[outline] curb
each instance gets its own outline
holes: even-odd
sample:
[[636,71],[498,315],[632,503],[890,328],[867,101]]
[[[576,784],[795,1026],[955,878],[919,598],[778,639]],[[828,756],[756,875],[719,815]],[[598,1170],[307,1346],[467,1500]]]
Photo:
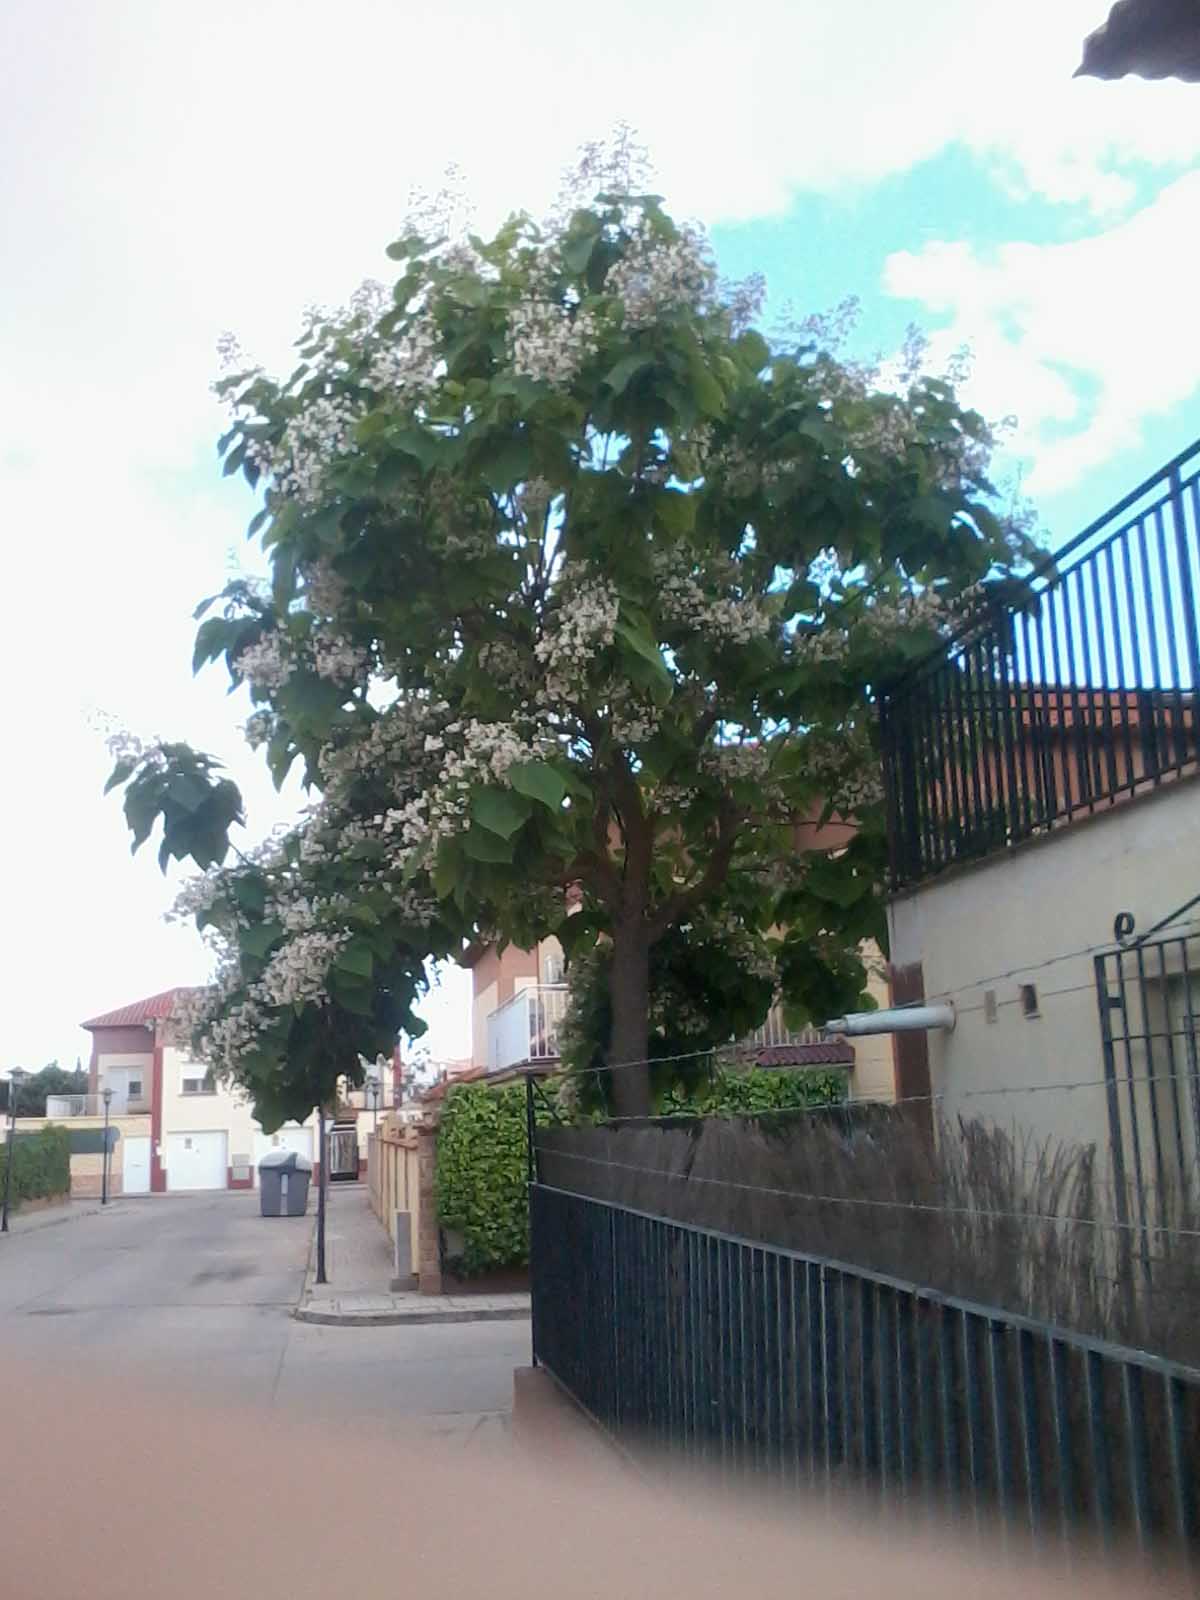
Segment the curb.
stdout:
[[340,1312],[320,1310],[302,1303],[290,1313],[295,1320],[310,1324],[340,1327],[426,1325],[441,1323],[475,1323],[495,1321],[523,1321],[530,1317],[530,1308],[497,1308],[429,1310],[364,1312]]
[[[27,1221],[15,1228],[11,1227],[9,1233],[0,1237],[12,1240],[50,1228],[79,1222],[92,1217],[110,1215],[116,1202],[110,1202],[108,1206],[102,1207],[98,1201],[92,1208],[63,1215],[46,1215],[44,1220],[33,1222]],[[20,1213],[14,1213],[13,1220],[20,1222]],[[40,1215],[34,1211],[30,1216]]]

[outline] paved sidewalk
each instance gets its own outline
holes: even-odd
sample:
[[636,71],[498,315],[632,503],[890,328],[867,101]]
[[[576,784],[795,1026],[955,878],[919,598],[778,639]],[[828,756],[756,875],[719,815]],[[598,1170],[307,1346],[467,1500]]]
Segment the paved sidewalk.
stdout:
[[328,1284],[315,1284],[315,1217],[313,1244],[303,1295],[294,1315],[299,1321],[333,1326],[377,1326],[522,1320],[530,1316],[529,1294],[423,1295],[416,1291],[392,1292],[389,1287],[393,1271],[392,1248],[386,1231],[370,1209],[365,1185],[329,1185],[325,1252]]

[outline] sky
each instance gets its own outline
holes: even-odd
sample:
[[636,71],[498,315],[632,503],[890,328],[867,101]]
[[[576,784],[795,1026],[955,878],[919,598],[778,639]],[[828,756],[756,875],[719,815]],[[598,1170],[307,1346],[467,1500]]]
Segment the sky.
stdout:
[[[928,0],[902,9],[889,0],[761,0],[749,10],[695,0],[614,0],[588,14],[545,0],[441,0],[437,7],[396,0],[205,0],[204,6],[129,0],[6,0],[0,11],[0,524],[8,553],[0,680],[7,753],[0,796],[7,937],[0,1068],[88,1056],[79,1020],[179,983],[203,982],[208,965],[196,935],[161,920],[175,893],[148,849],[131,859],[118,800],[104,797],[106,725],[187,740],[223,758],[245,793],[254,837],[296,806],[294,790],[278,797],[237,731],[247,709],[215,670],[191,676],[192,608],[254,555],[244,542],[250,495],[216,471],[215,341],[232,328],[256,358],[281,365],[307,303],[342,303],[361,278],[386,274],[384,253],[414,185],[436,188],[448,163],[460,165],[481,226],[547,203],[578,144],[629,120],[651,151],[670,210],[708,226],[723,273],[765,272],[773,309],[819,310],[858,294],[862,353],[893,350],[911,320],[927,329],[936,356],[968,343],[975,359],[965,398],[991,417],[1017,416],[1006,469],[1035,504],[1048,542],[1059,543],[1200,433],[1200,328],[1194,296],[1195,225],[1200,209],[1200,89],[1185,84],[1072,80],[1083,37],[1104,20],[1108,0]],[[435,1057],[468,1053],[469,980],[452,970],[426,1006]]]

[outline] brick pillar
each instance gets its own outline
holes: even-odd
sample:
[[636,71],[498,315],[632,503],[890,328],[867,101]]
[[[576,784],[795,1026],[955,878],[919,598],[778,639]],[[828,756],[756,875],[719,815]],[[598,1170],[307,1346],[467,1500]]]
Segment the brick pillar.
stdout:
[[435,1295],[442,1293],[435,1173],[437,1140],[437,1125],[426,1124],[417,1129],[417,1147],[419,1210],[416,1269],[421,1293]]

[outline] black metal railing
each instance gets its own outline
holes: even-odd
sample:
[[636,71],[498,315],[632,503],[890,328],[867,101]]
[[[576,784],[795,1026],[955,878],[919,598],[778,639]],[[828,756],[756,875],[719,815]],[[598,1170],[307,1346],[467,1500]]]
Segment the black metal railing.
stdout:
[[989,854],[1078,817],[1106,808],[1198,768],[1197,690],[1200,684],[1200,452],[1199,441],[1027,575],[1019,601],[974,620],[882,698],[881,717],[893,888],[916,883],[953,864]]
[[531,1185],[531,1259],[534,1355],[593,1417],[635,1450],[678,1451],[738,1480],[763,1477],[802,1488],[834,1482],[893,1491],[897,1498],[962,1502],[1035,1532],[1072,1538],[1090,1527],[1106,1541],[1128,1536],[1146,1548],[1194,1550],[1198,1536],[1197,1489],[1200,1479],[1200,1372],[841,1263],[723,1235],[535,1182]]

